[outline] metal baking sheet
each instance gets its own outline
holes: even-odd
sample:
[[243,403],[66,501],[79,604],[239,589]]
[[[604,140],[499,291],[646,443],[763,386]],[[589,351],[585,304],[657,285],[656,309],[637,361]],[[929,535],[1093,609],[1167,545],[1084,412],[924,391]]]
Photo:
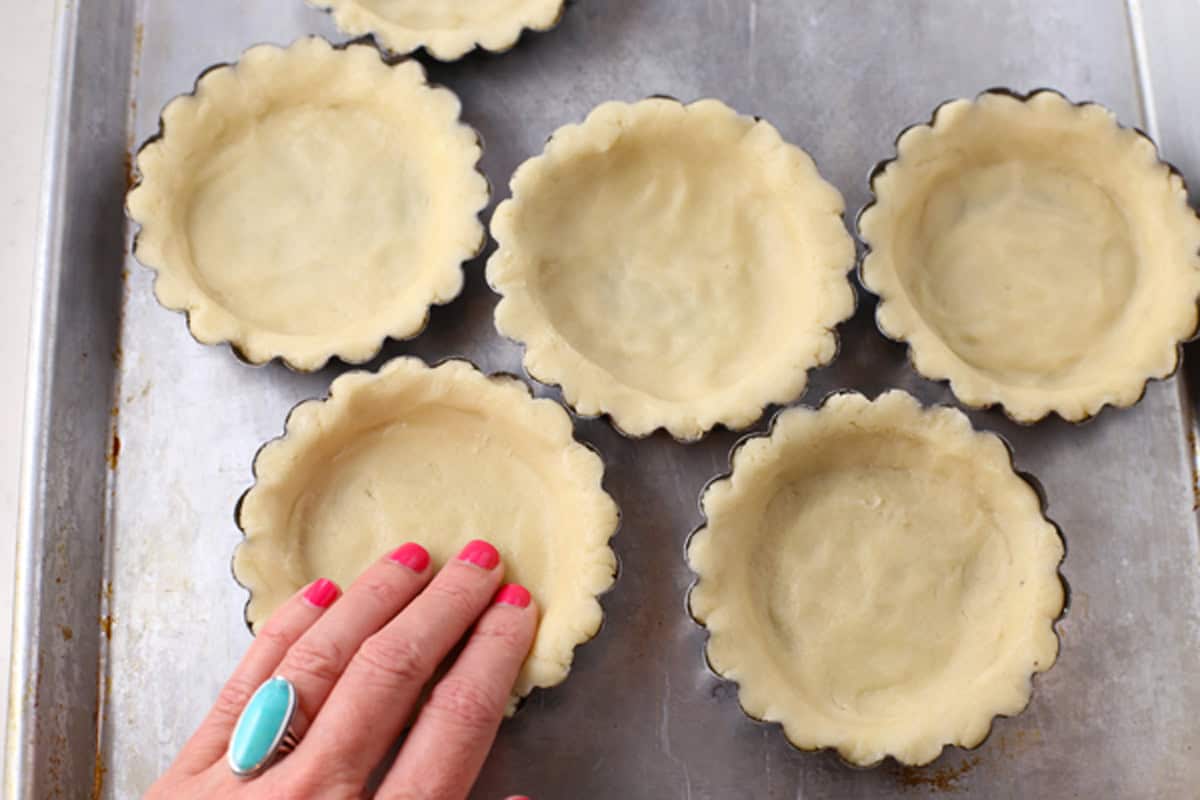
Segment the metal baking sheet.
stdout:
[[[64,3],[47,171],[26,449],[6,789],[14,797],[134,797],[162,772],[201,717],[250,637],[241,621],[245,594],[230,578],[229,558],[240,537],[231,516],[258,444],[281,433],[285,413],[296,401],[322,393],[339,368],[304,377],[275,364],[251,369],[222,348],[196,344],[179,316],[154,304],[149,272],[131,262],[122,205],[130,147],[154,132],[160,108],[213,62],[233,60],[250,44],[316,33],[341,41],[329,18],[296,0],[110,0]],[[1200,786],[1200,680],[1200,580],[1192,407],[1184,378],[1152,384],[1142,404],[1076,428],[1056,421],[1021,429],[994,413],[972,413],[976,425],[1002,433],[1015,445],[1017,466],[1040,477],[1070,549],[1063,570],[1073,590],[1059,664],[1040,679],[1028,711],[996,722],[991,738],[976,751],[949,750],[929,768],[850,770],[829,753],[795,752],[776,727],[752,722],[737,707],[734,688],[705,670],[701,631],[685,614],[684,540],[699,520],[696,501],[703,483],[725,468],[734,433],[721,432],[688,447],[660,435],[636,443],[621,438],[603,421],[579,421],[577,434],[597,447],[609,464],[606,484],[623,510],[625,523],[614,543],[623,565],[599,636],[581,649],[565,684],[536,694],[502,732],[476,792],[483,799],[519,791],[537,798],[891,798],[952,791],[979,798],[1183,798]],[[1108,104],[1127,123],[1148,126],[1183,173],[1200,183],[1200,102],[1195,85],[1200,5],[1166,0],[977,0],[906,2],[750,0],[580,0],[553,32],[524,38],[513,52],[430,67],[431,78],[456,90],[488,146],[482,163],[500,200],[510,174],[557,126],[581,119],[597,102],[665,93],[684,99],[718,96],[744,113],[762,115],[814,155],[825,175],[843,191],[850,215],[866,200],[865,176],[904,125],[925,119],[939,101],[999,84],[1024,89],[1045,85]],[[495,336],[490,319],[494,304],[478,260],[468,266],[467,290],[414,342],[389,345],[384,355],[468,356],[489,370],[520,371],[520,350]],[[814,374],[808,400],[845,386],[873,393],[898,385],[931,402],[954,402],[944,386],[918,379],[870,323],[874,304],[864,299],[834,366]]]

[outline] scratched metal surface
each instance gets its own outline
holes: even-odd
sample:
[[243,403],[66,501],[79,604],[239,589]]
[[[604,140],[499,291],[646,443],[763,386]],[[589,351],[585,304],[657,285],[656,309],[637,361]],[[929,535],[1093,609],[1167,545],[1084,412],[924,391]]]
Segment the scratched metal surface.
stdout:
[[[7,789],[11,797],[135,797],[165,768],[250,640],[241,620],[245,594],[230,578],[229,558],[240,536],[231,516],[258,444],[279,434],[292,404],[323,392],[340,367],[303,377],[278,366],[247,368],[225,348],[203,347],[189,338],[182,318],[154,304],[150,274],[129,259],[121,209],[127,148],[154,133],[160,108],[213,62],[232,60],[253,42],[286,42],[308,32],[341,39],[328,18],[294,0],[115,0],[67,5],[47,192],[27,451]],[[1018,718],[998,720],[991,738],[975,752],[949,750],[931,768],[850,770],[829,754],[791,750],[778,728],[749,721],[738,708],[733,688],[705,670],[701,633],[685,612],[684,540],[699,519],[695,501],[704,482],[724,469],[735,434],[720,431],[698,445],[624,440],[602,421],[579,421],[578,435],[596,446],[610,464],[606,484],[625,513],[615,544],[623,565],[600,636],[580,650],[567,683],[536,695],[503,729],[476,796],[486,799],[519,791],[538,798],[888,798],[954,790],[978,798],[1178,798],[1193,795],[1200,780],[1200,683],[1193,678],[1200,649],[1200,589],[1188,391],[1180,379],[1152,385],[1141,405],[1076,428],[1055,421],[1020,429],[994,413],[972,413],[976,425],[1003,433],[1015,445],[1017,466],[1039,475],[1070,548],[1063,570],[1073,590],[1059,664],[1038,681],[1032,706]],[[1042,0],[797,3],[790,0],[581,0],[552,33],[525,38],[512,53],[431,66],[431,78],[456,90],[488,146],[483,164],[500,200],[514,166],[539,150],[548,133],[604,100],[666,93],[685,99],[718,96],[745,113],[763,115],[812,154],[854,211],[866,200],[865,175],[903,126],[924,119],[940,100],[1000,84],[1022,89],[1047,85],[1112,106],[1126,123],[1155,127],[1171,159],[1200,182],[1194,86],[1171,78],[1189,74],[1200,12],[1187,4]],[[487,369],[520,371],[520,349],[496,337],[489,320],[495,302],[475,261],[460,300],[434,312],[431,328],[415,342],[389,345],[385,354],[466,355]],[[844,330],[841,357],[813,378],[808,400],[845,386],[873,393],[898,385],[931,402],[954,402],[945,387],[918,379],[871,325],[872,304],[866,301]]]

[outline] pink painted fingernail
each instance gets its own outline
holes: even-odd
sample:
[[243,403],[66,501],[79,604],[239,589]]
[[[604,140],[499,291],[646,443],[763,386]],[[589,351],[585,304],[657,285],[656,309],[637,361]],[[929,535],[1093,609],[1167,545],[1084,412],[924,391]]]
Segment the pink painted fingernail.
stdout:
[[415,543],[406,543],[392,552],[387,556],[388,560],[406,567],[419,574],[425,571],[430,562],[430,556],[426,549]]
[[514,606],[518,608],[524,608],[528,607],[531,601],[531,596],[528,590],[518,584],[506,584],[497,593],[494,600],[494,605],[507,605]]
[[458,560],[478,566],[486,570],[494,569],[500,563],[500,554],[491,544],[482,540],[473,540],[466,545],[458,555]]
[[325,578],[321,578],[310,584],[303,594],[304,599],[313,606],[320,609],[326,609],[340,596],[341,591],[337,584]]

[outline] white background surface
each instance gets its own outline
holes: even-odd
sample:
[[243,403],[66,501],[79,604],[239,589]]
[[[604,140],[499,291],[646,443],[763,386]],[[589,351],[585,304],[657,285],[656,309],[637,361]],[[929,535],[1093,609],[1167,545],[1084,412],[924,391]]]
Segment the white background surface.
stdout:
[[[7,710],[14,555],[21,434],[31,294],[41,176],[44,122],[47,110],[47,89],[53,21],[62,2],[0,0],[0,11],[5,21],[5,46],[0,49],[0,151],[0,284],[0,397],[0,627],[0,720],[5,719]],[[5,726],[0,724],[0,745],[4,744]]]

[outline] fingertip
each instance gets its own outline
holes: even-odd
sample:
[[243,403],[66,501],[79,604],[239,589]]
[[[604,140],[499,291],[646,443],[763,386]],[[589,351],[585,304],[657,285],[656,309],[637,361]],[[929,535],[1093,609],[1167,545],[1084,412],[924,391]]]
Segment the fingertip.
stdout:
[[485,540],[477,539],[467,543],[457,556],[457,560],[480,568],[486,571],[494,570],[501,562],[501,555],[494,546]]
[[506,584],[498,590],[480,625],[490,633],[498,634],[497,639],[507,643],[511,651],[508,657],[515,657],[519,655],[523,658],[528,652],[536,635],[539,619],[536,603],[527,589],[519,584]]
[[394,550],[386,556],[386,561],[406,567],[417,574],[423,574],[430,565],[431,559],[427,550],[419,544],[413,542],[409,542]]
[[522,609],[530,607],[532,603],[532,597],[529,591],[517,582],[503,585],[497,592],[493,601],[494,606],[510,606]]
[[341,594],[341,588],[334,582],[325,578],[319,578],[311,583],[304,591],[302,595],[304,601],[315,608],[323,610],[329,608]]

